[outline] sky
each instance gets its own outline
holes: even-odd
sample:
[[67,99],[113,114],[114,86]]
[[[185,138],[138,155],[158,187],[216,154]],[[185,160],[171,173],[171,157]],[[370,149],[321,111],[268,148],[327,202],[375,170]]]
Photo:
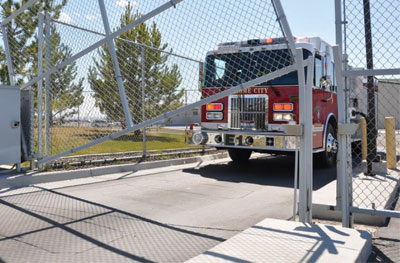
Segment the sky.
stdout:
[[[332,45],[335,45],[335,13],[334,4],[335,0],[281,0],[282,5],[286,14],[288,21],[294,36],[318,36],[320,37]],[[312,17],[309,13],[313,13]],[[306,14],[308,15],[301,15]]]

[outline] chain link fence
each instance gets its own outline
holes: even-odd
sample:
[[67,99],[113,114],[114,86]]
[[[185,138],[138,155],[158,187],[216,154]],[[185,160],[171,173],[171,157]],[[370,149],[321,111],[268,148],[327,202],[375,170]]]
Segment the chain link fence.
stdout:
[[[166,129],[167,125],[184,126],[200,122],[202,98],[221,93],[227,87],[247,88],[251,80],[253,86],[266,81],[265,75],[293,64],[293,51],[288,48],[288,41],[277,18],[274,5],[270,0],[260,1],[97,1],[85,2],[69,0],[39,1],[26,2],[13,1],[1,4],[4,10],[2,28],[4,45],[0,51],[9,63],[2,63],[2,82],[33,90],[35,108],[30,126],[32,131],[31,139],[35,145],[31,155],[47,162],[92,146],[111,150],[118,149],[117,142],[127,141],[129,150],[143,150],[148,143],[147,149],[166,148],[162,142],[175,143],[177,147],[184,147],[184,128]],[[250,45],[263,43],[272,37],[281,37],[283,50],[265,50],[258,52],[246,51],[232,50],[232,42]],[[200,89],[201,79],[207,87],[214,87],[205,94]],[[15,13],[20,8],[24,11]],[[203,66],[207,59],[207,67]]]
[[[300,85],[305,93],[304,67],[313,69],[309,60],[298,51],[296,64],[294,58],[294,43],[279,1],[153,0],[110,0],[106,1],[50,0],[10,1],[0,1],[3,12],[2,30],[3,44],[0,49],[0,58],[5,57],[8,63],[0,62],[1,82],[34,92],[34,108],[29,126],[32,132],[30,139],[34,144],[32,157],[37,158],[39,167],[62,157],[96,146],[101,151],[114,150],[121,141],[131,142],[129,150],[134,150],[135,144],[143,149],[143,140],[148,150],[161,145],[151,143],[164,140],[168,146],[177,141],[183,143],[182,129],[167,129],[169,124],[188,126],[190,114],[198,118],[206,104],[223,99],[235,93],[240,99],[245,90],[259,85],[268,86],[268,82],[288,74],[301,73]],[[225,240],[208,234],[214,231],[227,231],[222,228],[199,227],[181,222],[176,225],[164,218],[158,221],[132,213],[123,205],[123,210],[103,205],[107,200],[88,201],[92,197],[78,197],[40,187],[29,187],[14,191],[3,188],[0,200],[5,246],[0,248],[2,261],[88,261],[183,262]],[[157,198],[152,189],[146,198],[157,204],[152,211],[163,210],[169,205],[162,199],[169,199],[178,206],[174,212],[184,209],[179,202],[186,199],[182,194],[174,198],[166,187]],[[124,189],[109,188],[112,192],[124,195],[123,199],[128,200],[134,209],[139,208],[140,200],[125,194],[140,191],[142,187],[135,182]],[[309,73],[307,80],[309,95],[299,93],[299,101],[311,101],[311,78]],[[307,155],[311,160],[312,132],[310,121],[309,130],[309,155],[301,154],[305,165]],[[305,209],[306,196],[310,193],[305,184],[299,199]],[[169,186],[176,191],[177,184],[161,179],[160,187]],[[300,176],[312,175],[304,166],[300,165]],[[211,116],[217,120],[221,120],[214,111]],[[106,191],[100,195],[112,199]],[[293,136],[302,136],[296,129]],[[189,201],[190,207],[197,202]]]
[[351,176],[350,192],[352,196],[351,204],[358,212],[364,209],[370,214],[377,210],[385,210],[392,209],[393,198],[396,188],[396,183],[399,179],[400,133],[400,60],[399,31],[400,1],[350,0],[342,1],[343,9],[343,51],[345,55],[346,99],[348,118],[347,122],[360,123],[360,128],[352,139],[352,153],[348,151],[348,171]]

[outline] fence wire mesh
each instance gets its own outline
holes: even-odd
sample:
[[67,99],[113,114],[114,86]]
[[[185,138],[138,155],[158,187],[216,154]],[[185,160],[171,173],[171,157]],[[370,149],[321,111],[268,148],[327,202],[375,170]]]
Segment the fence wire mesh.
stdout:
[[[347,91],[347,100],[348,114],[352,111],[356,112],[354,117],[348,121],[361,123],[361,127],[353,138],[353,153],[348,152],[350,161],[348,168],[350,172],[352,185],[352,199],[354,207],[380,210],[393,208],[391,203],[395,186],[394,182],[399,181],[400,131],[400,75],[377,75],[362,77],[346,77]],[[400,36],[399,23],[400,1],[347,0],[343,1],[345,26],[344,27],[344,50],[347,60],[347,70],[355,72],[362,69],[381,70],[400,69],[400,46],[398,40]]]
[[[25,5],[34,2],[31,6],[3,24],[4,43],[0,47],[0,70],[1,84],[15,84],[23,89],[33,89],[35,94],[34,129],[35,152],[40,165],[83,149],[90,153],[101,153],[118,149],[125,151],[141,150],[145,135],[148,150],[171,147],[178,148],[184,144],[183,129],[168,129],[163,127],[170,124],[185,126],[191,123],[200,122],[203,100],[212,95],[252,87],[272,79],[271,74],[295,63],[288,45],[288,39],[282,30],[272,0],[255,1],[170,0],[109,0],[105,1],[51,0],[24,1],[0,1],[3,11],[1,15],[5,19]],[[124,190],[107,184],[106,188],[134,205],[130,209],[123,204],[121,209],[104,205],[108,200],[89,197],[79,197],[46,188],[29,187],[20,189],[2,189],[0,201],[1,239],[0,260],[20,262],[32,261],[45,262],[113,262],[183,262],[218,244],[238,231],[234,229],[226,229],[217,222],[215,227],[185,223],[178,211],[190,210],[180,204],[184,199],[189,206],[198,208],[195,200],[187,200],[190,193],[179,190],[177,196],[170,194],[178,189],[196,189],[193,178],[187,177],[190,183],[185,185],[181,177],[171,182],[163,176],[156,180],[162,184],[159,194],[154,191],[155,185],[143,176],[143,185],[126,183]],[[158,211],[172,211],[179,220],[164,217]],[[205,187],[211,191],[222,186],[201,183],[200,188]],[[274,49],[268,47],[271,38],[280,38]],[[109,200],[114,199],[105,191],[100,195]],[[149,218],[140,206],[150,208]],[[148,187],[149,192],[140,191]],[[201,198],[202,194],[194,193]]]
[[[103,14],[98,1],[80,1],[68,0],[38,1],[4,25],[7,38],[15,83],[25,88],[33,87],[35,91],[35,130],[36,150],[42,157],[71,153],[101,138],[113,139],[116,133],[166,113],[200,101],[200,99],[260,77],[294,63],[293,57],[287,46],[287,39],[281,27],[272,2],[268,0],[258,1],[124,1],[105,1]],[[185,125],[200,121],[201,108],[200,104],[189,111],[180,113],[180,117],[160,119],[158,127],[169,124]],[[11,1],[2,3],[4,19],[17,10],[25,2]],[[280,37],[281,45],[278,50],[267,48],[267,39]],[[137,131],[124,136],[126,140],[142,141],[143,132]],[[6,64],[2,63],[2,83],[9,83]],[[239,41],[241,46],[262,45],[262,49],[257,50],[237,48]],[[199,74],[201,70],[203,87],[211,88],[206,94],[199,89]],[[0,56],[5,57],[7,51],[2,46]],[[153,14],[162,6],[167,7],[158,14]],[[112,34],[109,42],[105,39],[108,34]],[[156,130],[153,138],[161,136]]]

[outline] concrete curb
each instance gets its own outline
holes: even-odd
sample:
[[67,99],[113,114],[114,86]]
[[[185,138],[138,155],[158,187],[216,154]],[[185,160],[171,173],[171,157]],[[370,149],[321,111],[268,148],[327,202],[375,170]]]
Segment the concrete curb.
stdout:
[[[323,219],[328,220],[341,221],[341,209],[336,206],[334,200],[323,200],[321,203],[312,203],[313,218]],[[387,202],[382,206],[377,208],[377,210],[385,209],[390,210],[393,204],[397,197],[397,192],[400,186],[400,175],[396,174],[395,180],[386,180],[384,187],[384,191],[380,191],[380,198],[384,198]],[[386,223],[387,217],[379,215],[365,214],[357,213],[353,213],[354,223],[378,226],[382,226]],[[327,186],[328,187],[318,190],[322,194],[316,193],[313,195],[319,197],[315,199],[320,199],[322,195],[326,195],[327,189],[330,187],[330,192],[336,194],[336,187],[332,188],[332,186]],[[360,184],[365,188],[363,192],[367,191],[371,192],[375,187],[371,190],[371,185],[367,184]],[[384,176],[381,176],[382,180],[386,178],[385,174]],[[378,186],[383,187],[379,185],[384,183],[380,181]],[[395,177],[394,173],[392,173],[391,177]],[[352,180],[360,180],[359,178],[355,178]],[[357,204],[353,205],[357,207]]]
[[267,218],[260,222],[210,249],[202,254],[185,262],[188,263],[235,262],[366,262],[371,252],[371,234],[366,231],[352,229],[334,225],[316,224],[306,224],[301,222],[287,221]]
[[46,172],[40,173],[36,172],[25,174],[1,176],[0,179],[0,189],[5,188],[16,188],[25,187],[36,184],[46,183],[67,180],[84,178],[124,172],[133,172],[143,170],[186,164],[209,161],[216,160],[228,157],[228,153],[224,152],[218,154],[199,156],[175,159],[156,161],[131,164],[124,164],[90,168],[68,171]]

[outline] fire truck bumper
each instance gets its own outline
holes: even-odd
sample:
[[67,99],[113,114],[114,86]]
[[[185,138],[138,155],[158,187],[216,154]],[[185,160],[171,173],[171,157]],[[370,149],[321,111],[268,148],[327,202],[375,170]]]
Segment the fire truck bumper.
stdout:
[[186,144],[199,145],[204,145],[222,148],[240,148],[258,150],[285,151],[295,151],[296,147],[296,136],[273,132],[248,132],[229,130],[205,130],[191,131],[186,131],[185,140]]

